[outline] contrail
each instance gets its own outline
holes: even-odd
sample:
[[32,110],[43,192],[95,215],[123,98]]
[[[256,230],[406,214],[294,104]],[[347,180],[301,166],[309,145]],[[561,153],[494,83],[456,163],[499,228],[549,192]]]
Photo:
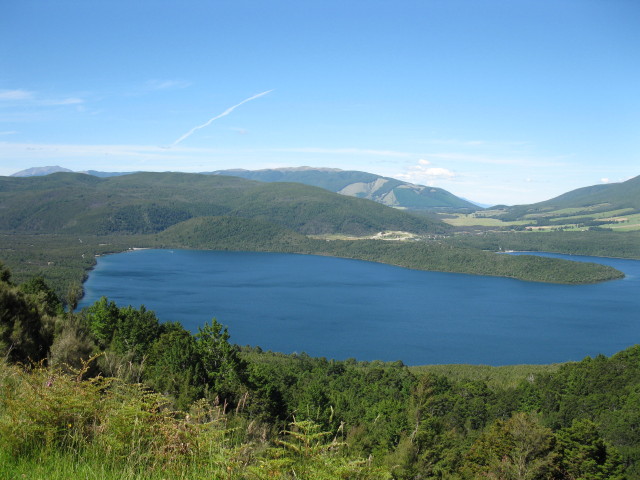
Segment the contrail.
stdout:
[[245,103],[258,98],[267,94],[273,91],[273,89],[252,96],[229,108],[220,114],[210,119],[206,122],[193,128],[172,143],[169,148],[175,146],[183,141],[190,136],[196,131],[203,128],[208,126],[214,121],[231,113],[235,109]]

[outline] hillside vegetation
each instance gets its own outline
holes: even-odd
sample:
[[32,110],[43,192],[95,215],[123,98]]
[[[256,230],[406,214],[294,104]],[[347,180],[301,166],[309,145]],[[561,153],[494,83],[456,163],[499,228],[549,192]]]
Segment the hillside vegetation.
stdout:
[[509,212],[516,214],[523,212],[531,213],[574,208],[580,208],[591,207],[599,205],[610,210],[615,210],[629,208],[640,210],[640,175],[624,182],[618,183],[604,184],[585,187],[571,191],[549,200],[530,205],[510,207]]
[[447,239],[447,243],[454,245],[493,251],[503,251],[508,250],[523,251],[549,252],[579,255],[640,259],[640,232],[594,231],[577,232],[571,231],[559,231],[557,232],[534,233],[518,232],[487,232],[477,235],[458,235]]
[[233,177],[174,173],[140,173],[115,177],[99,178],[82,174],[56,173],[47,176],[22,178],[0,177],[0,231],[16,233],[75,233],[106,234],[123,233],[134,234],[159,232],[186,219],[203,216],[226,216],[266,220],[305,234],[339,233],[354,234],[369,234],[388,229],[422,233],[447,231],[448,227],[439,221],[418,217],[368,201],[334,194],[322,189],[298,184],[266,184]]
[[230,175],[265,182],[293,182],[320,187],[335,192],[345,195],[368,199],[389,206],[417,211],[474,211],[480,209],[477,205],[460,198],[441,188],[413,184],[388,177],[381,176],[365,172],[323,168],[300,167],[296,168],[269,169],[252,171],[240,169],[211,172],[218,175]]
[[625,182],[590,186],[571,191],[549,200],[529,205],[497,206],[487,210],[459,216],[448,220],[452,225],[463,226],[477,225],[482,226],[499,226],[512,229],[553,230],[602,230],[627,231],[640,230],[640,175]]
[[480,478],[550,480],[640,480],[639,394],[640,390],[640,347],[634,346],[609,358],[602,356],[556,366],[503,369],[465,367],[409,369],[400,362],[389,363],[327,360],[306,355],[284,355],[233,345],[228,330],[213,319],[193,335],[175,323],[164,323],[143,307],[119,307],[105,297],[81,312],[62,311],[61,302],[41,278],[15,285],[9,272],[0,265],[0,435],[0,478],[196,479],[429,479],[474,480]]

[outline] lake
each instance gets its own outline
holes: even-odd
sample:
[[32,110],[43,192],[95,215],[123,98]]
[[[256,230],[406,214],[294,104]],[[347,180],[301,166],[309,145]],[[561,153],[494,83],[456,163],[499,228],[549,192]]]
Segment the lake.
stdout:
[[382,264],[320,256],[271,253],[170,250],[138,250],[101,257],[85,284],[85,295],[79,307],[88,306],[104,295],[121,306],[142,304],[155,311],[160,321],[178,321],[192,331],[214,318],[228,327],[232,342],[242,345],[258,345],[265,350],[289,353],[295,352],[338,359],[401,361],[408,365],[461,363],[499,365],[530,363],[541,364],[579,360],[588,355],[612,354],[640,341],[640,261],[633,260],[555,255],[559,257],[605,263],[625,272],[627,278],[593,285],[556,285],[493,277],[411,270]]

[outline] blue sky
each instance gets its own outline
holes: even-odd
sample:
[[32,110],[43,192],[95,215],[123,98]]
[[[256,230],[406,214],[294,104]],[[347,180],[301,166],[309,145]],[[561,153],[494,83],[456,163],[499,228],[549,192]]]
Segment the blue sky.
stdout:
[[640,174],[640,3],[636,0],[565,0],[275,1],[178,1],[4,0],[0,5],[0,176],[34,166],[59,165],[73,170],[134,171],[202,171],[307,166],[361,170],[446,189],[459,196],[487,204],[518,204],[544,200],[578,187],[625,180]]

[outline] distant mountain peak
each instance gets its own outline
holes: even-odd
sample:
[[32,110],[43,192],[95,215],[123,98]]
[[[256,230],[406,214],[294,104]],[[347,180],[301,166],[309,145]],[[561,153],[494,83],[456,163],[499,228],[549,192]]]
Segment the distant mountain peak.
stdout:
[[262,169],[257,171],[271,171],[292,172],[312,171],[331,172],[341,172],[345,170],[339,169],[340,168],[321,167],[301,166],[299,167],[286,167],[267,169]]
[[41,176],[48,175],[53,173],[62,172],[66,172],[71,173],[74,171],[58,166],[46,166],[42,167],[32,167],[15,173],[10,176],[15,177],[22,177]]
[[265,182],[294,182],[318,187],[344,195],[368,199],[391,207],[410,210],[435,211],[450,211],[454,210],[469,211],[476,211],[479,207],[440,188],[417,185],[392,178],[365,172],[346,170],[335,168],[301,167],[294,167],[254,170],[235,169],[231,170],[221,170],[209,173],[219,175],[230,175]]

